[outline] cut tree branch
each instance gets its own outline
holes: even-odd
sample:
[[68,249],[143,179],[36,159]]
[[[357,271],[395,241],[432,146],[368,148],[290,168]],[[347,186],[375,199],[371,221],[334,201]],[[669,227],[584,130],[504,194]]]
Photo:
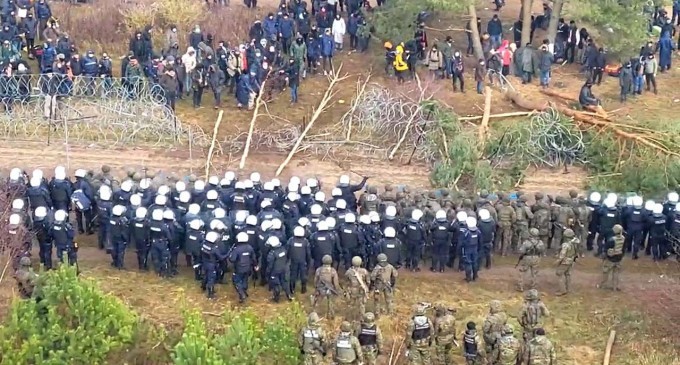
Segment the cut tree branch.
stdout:
[[259,94],[256,99],[254,109],[249,128],[249,131],[241,160],[240,159],[239,169],[243,169],[249,152],[251,142],[254,129],[255,122],[258,116],[259,109],[262,102],[262,97],[264,94],[265,86],[269,75],[267,75],[261,85]]

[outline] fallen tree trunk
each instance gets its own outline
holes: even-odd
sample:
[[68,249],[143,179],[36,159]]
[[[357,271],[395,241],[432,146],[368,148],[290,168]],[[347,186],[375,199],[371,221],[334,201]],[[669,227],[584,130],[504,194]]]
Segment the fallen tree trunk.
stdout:
[[579,123],[591,125],[609,129],[618,136],[623,138],[632,140],[659,151],[665,154],[680,157],[679,153],[672,151],[665,147],[646,138],[647,137],[624,131],[619,128],[607,118],[599,114],[585,113],[557,104],[552,105],[545,101],[533,101],[525,99],[519,93],[509,90],[505,93],[505,97],[521,108],[531,110],[544,111],[551,107],[555,108],[561,113],[572,118]]

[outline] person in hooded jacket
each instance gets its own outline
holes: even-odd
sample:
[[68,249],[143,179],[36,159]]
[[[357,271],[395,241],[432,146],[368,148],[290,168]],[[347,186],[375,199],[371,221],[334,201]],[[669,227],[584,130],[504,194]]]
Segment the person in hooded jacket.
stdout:
[[279,33],[282,49],[285,54],[289,54],[289,49],[291,45],[292,40],[295,34],[295,23],[290,17],[288,13],[284,13],[279,25]]
[[627,62],[621,70],[619,74],[620,96],[620,101],[623,102],[627,101],[627,96],[632,93],[633,77],[632,66],[630,62]]
[[324,75],[328,75],[329,71],[333,72],[333,66],[332,61],[334,50],[334,40],[330,29],[326,29],[325,33],[321,36],[320,41],[321,45],[322,65],[324,71]]

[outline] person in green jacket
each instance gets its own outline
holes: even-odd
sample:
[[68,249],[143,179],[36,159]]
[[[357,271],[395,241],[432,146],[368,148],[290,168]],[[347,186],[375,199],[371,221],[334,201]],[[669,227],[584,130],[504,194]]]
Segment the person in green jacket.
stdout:
[[305,60],[307,53],[307,46],[303,40],[302,36],[298,36],[295,41],[291,44],[289,52],[291,58],[295,60],[295,64],[299,69],[299,73],[304,79],[306,76],[306,72],[305,68],[306,64]]
[[370,29],[365,20],[362,20],[357,29],[358,46],[358,50],[363,53],[367,51],[371,34]]

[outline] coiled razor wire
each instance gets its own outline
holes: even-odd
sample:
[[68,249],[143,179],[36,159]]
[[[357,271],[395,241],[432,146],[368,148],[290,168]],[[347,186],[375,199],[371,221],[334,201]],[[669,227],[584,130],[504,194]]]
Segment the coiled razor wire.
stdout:
[[166,103],[164,92],[161,86],[142,78],[101,78],[85,76],[69,77],[65,75],[49,74],[35,75],[23,74],[12,76],[0,76],[0,138],[37,140],[65,138],[75,142],[98,142],[116,145],[120,144],[139,143],[157,146],[162,145],[186,144],[190,142],[197,146],[207,146],[210,140],[200,128],[182,124]]
[[365,144],[356,144],[354,148],[362,150],[364,155],[372,155],[385,158],[396,145],[412,119],[405,141],[399,151],[399,156],[407,155],[415,160],[434,162],[437,152],[431,143],[427,143],[426,134],[436,122],[433,117],[419,104],[387,89],[376,85],[372,85],[355,101],[356,105],[353,112],[344,116],[340,123],[344,132],[351,128],[352,139]]
[[583,131],[576,126],[573,121],[565,117],[552,107],[545,111],[532,116],[529,124],[521,124],[518,128],[507,131],[500,139],[498,147],[490,157],[497,165],[507,158],[520,159],[538,165],[546,165],[551,167],[569,165],[576,163],[587,164],[587,159]]

